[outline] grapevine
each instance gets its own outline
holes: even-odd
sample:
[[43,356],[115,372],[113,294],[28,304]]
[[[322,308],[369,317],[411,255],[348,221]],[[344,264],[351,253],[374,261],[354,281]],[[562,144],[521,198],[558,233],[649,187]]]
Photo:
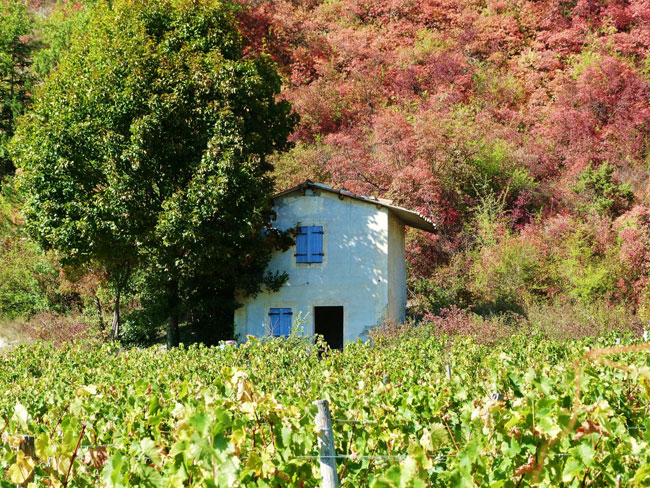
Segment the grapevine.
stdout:
[[[343,487],[416,487],[635,486],[650,486],[649,416],[650,351],[634,337],[625,338],[627,346],[602,349],[614,345],[614,337],[563,342],[515,335],[499,345],[482,345],[469,338],[416,335],[388,344],[350,343],[344,351],[323,351],[323,343],[297,338],[251,341],[236,347],[212,348],[193,346],[167,351],[158,348],[122,350],[112,344],[93,349],[76,344],[59,348],[44,344],[26,345],[0,355],[0,436],[2,487],[14,486],[31,478],[31,486],[75,487],[196,486],[318,487],[320,482],[314,399],[330,400],[340,482]],[[20,451],[21,435],[35,436],[34,459]]]

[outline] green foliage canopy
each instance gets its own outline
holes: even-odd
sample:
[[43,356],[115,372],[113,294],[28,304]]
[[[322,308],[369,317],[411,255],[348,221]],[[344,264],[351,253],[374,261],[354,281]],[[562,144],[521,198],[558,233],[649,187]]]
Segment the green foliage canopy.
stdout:
[[32,32],[33,20],[27,9],[27,3],[21,0],[10,0],[0,3],[0,179],[13,172],[13,165],[7,150],[7,144],[14,131],[15,120],[18,115],[22,114],[29,100],[29,95],[33,82],[29,69],[34,42],[27,37]]
[[614,173],[615,168],[608,163],[604,163],[594,170],[591,164],[579,175],[577,183],[572,187],[573,191],[581,195],[586,202],[581,205],[586,212],[593,211],[600,214],[614,215],[615,216],[621,213],[631,204],[634,199],[634,195],[629,184],[625,183],[621,183],[615,178]]
[[49,309],[56,309],[57,294],[58,290],[56,284],[57,272],[52,259],[44,253],[34,242],[27,238],[19,218],[19,210],[16,192],[10,184],[2,184],[0,188],[0,317],[11,319],[36,313]]
[[170,345],[177,343],[177,323],[183,311],[179,303],[182,294],[196,282],[209,278],[215,291],[233,303],[235,288],[254,293],[266,284],[277,284],[278,276],[265,276],[265,267],[275,247],[287,245],[287,236],[274,232],[261,232],[271,219],[270,197],[273,188],[267,154],[284,149],[295,120],[288,103],[276,100],[282,82],[267,57],[244,58],[231,4],[187,1],[139,2],[125,0],[95,6],[85,36],[73,39],[71,49],[43,85],[35,101],[33,111],[21,121],[13,146],[28,196],[26,215],[30,230],[44,248],[58,249],[65,264],[79,265],[96,259],[113,277],[134,269],[145,270],[159,289],[170,319]]

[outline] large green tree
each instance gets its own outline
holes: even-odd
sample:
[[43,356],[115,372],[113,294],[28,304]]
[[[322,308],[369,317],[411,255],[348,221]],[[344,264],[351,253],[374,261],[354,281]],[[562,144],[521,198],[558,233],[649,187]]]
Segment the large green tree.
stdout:
[[21,120],[13,146],[28,198],[26,216],[32,233],[44,247],[58,250],[65,264],[81,265],[92,262],[101,264],[112,279],[117,298],[133,270],[144,273],[168,319],[167,335],[169,347],[179,343],[178,325],[186,310],[185,299],[207,282],[223,308],[233,307],[236,289],[255,294],[261,287],[277,285],[278,277],[266,274],[266,265],[274,249],[288,245],[286,236],[272,231],[263,232],[271,219],[270,196],[273,188],[267,154],[284,149],[296,119],[287,102],[277,100],[282,81],[267,57],[244,58],[233,4],[207,0],[120,0],[95,6],[83,38],[73,39],[71,48],[41,88],[30,113]]
[[0,181],[8,174],[13,173],[14,167],[7,149],[7,144],[14,132],[15,120],[25,109],[29,101],[33,80],[29,69],[35,44],[31,35],[34,23],[32,18],[27,9],[27,2],[22,0],[8,0],[0,2]]

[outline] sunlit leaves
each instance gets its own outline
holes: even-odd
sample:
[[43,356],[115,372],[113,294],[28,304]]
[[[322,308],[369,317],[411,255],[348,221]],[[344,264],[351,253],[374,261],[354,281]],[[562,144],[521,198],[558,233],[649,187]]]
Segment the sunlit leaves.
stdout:
[[[318,346],[305,339],[257,340],[230,349],[193,347],[167,352],[156,349],[122,351],[109,347],[93,350],[70,346],[60,350],[40,345],[19,348],[2,357],[0,385],[7,393],[0,402],[0,419],[4,419],[1,466],[17,479],[33,472],[36,481],[61,487],[67,475],[75,483],[118,487],[139,486],[185,486],[190,482],[203,486],[320,486],[312,399],[330,399],[337,453],[346,457],[337,460],[342,487],[499,486],[532,486],[535,481],[555,487],[586,481],[598,483],[600,471],[612,485],[617,474],[642,486],[648,481],[647,459],[645,377],[638,373],[649,366],[648,354],[626,354],[616,359],[630,365],[628,373],[596,363],[582,367],[579,402],[575,402],[576,380],[573,361],[584,356],[585,349],[611,345],[613,337],[562,343],[517,334],[501,345],[487,347],[465,338],[416,334],[382,345],[350,344],[344,352],[318,352]],[[34,464],[19,451],[25,432],[36,436]],[[48,362],[40,378],[29,375],[30,366]],[[447,380],[445,364],[453,363],[453,378]],[[85,386],[75,383],[82,376]]]
[[10,480],[14,483],[24,483],[29,479],[34,469],[36,462],[31,457],[27,456],[20,450],[16,456],[15,462],[9,468],[9,474]]

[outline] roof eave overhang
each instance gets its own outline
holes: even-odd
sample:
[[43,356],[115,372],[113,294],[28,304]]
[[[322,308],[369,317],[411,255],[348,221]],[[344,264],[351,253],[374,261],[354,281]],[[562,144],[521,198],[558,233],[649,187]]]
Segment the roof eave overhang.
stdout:
[[355,194],[346,190],[336,189],[326,185],[306,180],[305,182],[288,189],[280,192],[274,195],[272,199],[277,199],[298,191],[303,191],[309,188],[325,191],[337,195],[341,198],[345,197],[386,208],[391,214],[407,226],[433,233],[437,231],[435,224],[417,212],[393,205],[387,203],[381,200]]

